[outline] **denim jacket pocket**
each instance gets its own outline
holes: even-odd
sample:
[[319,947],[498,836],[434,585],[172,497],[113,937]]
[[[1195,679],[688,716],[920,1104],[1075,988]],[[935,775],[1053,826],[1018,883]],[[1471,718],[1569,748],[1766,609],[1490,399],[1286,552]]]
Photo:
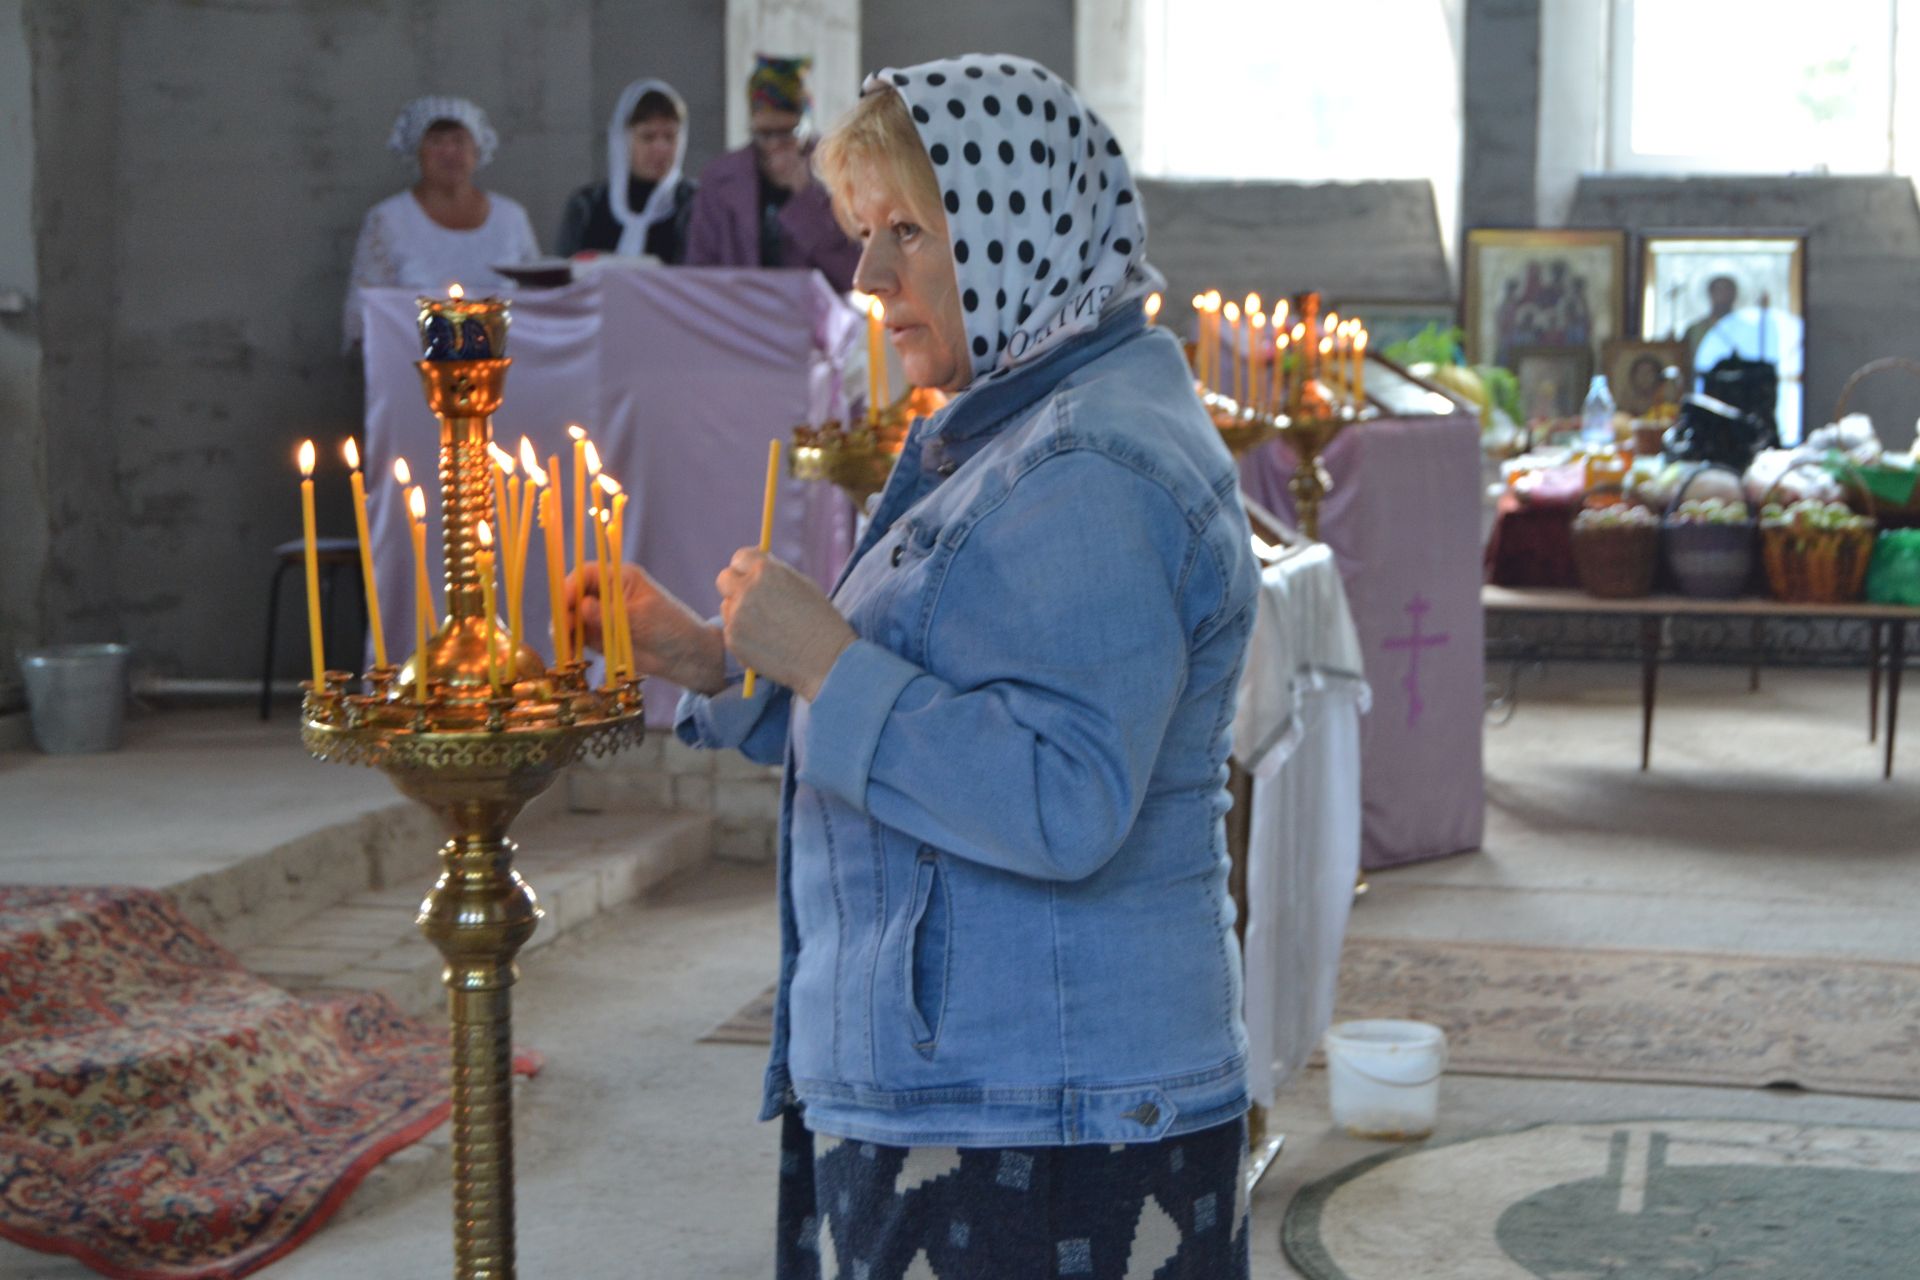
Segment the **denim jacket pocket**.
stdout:
[[916,865],[912,906],[902,954],[901,985],[916,1050],[931,1058],[938,1040],[945,1007],[952,929],[950,900],[936,853],[923,850]]

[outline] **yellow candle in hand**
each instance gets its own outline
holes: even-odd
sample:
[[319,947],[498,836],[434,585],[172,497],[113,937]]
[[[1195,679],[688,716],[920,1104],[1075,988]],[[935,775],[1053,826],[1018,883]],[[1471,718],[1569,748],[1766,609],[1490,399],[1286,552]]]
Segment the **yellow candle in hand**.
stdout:
[[609,683],[616,683],[630,676],[626,651],[626,621],[623,584],[623,517],[626,498],[621,486],[610,475],[602,474],[596,478],[597,499],[602,505],[606,538],[605,554],[608,576],[604,578],[600,595],[603,617],[603,651],[607,658]]
[[625,607],[624,586],[624,513],[629,497],[623,492],[616,492],[613,498],[609,527],[609,547],[614,575],[612,591],[618,648],[618,659],[620,675],[623,680],[631,680],[635,675],[631,643],[630,621]]
[[[781,442],[776,438],[770,442],[763,505],[763,512],[759,548],[764,553],[770,551],[774,522],[781,454]],[[752,698],[755,689],[756,673],[750,668],[745,674],[742,697]]]
[[342,443],[343,456],[349,467],[369,629],[373,646],[375,667],[387,668],[387,657],[369,534],[365,486],[356,442],[349,436]]
[[483,634],[486,650],[490,691],[493,697],[502,697],[502,683],[496,651],[495,563],[494,542],[492,531],[487,521],[481,520],[476,523],[476,532],[480,545],[475,557],[476,570],[481,584],[483,604]]
[[[433,613],[427,569],[425,529],[425,503],[423,489],[414,486],[408,493],[409,529],[415,567],[416,605],[416,643],[415,666],[417,700],[424,704],[428,695],[428,665],[429,619]],[[404,464],[396,463],[396,477]]]
[[314,490],[312,478],[316,459],[315,446],[311,440],[304,440],[299,448],[297,457],[300,472],[305,564],[313,689],[318,693],[325,688],[324,642],[320,606]]
[[881,412],[891,397],[882,331],[885,309],[879,298],[871,298],[868,305],[869,325],[869,422],[877,423]]
[[617,635],[609,592],[614,579],[609,551],[609,513],[600,506],[596,497],[591,516],[597,548],[599,569],[597,597],[600,605],[602,632],[600,648],[603,660],[603,688],[611,692],[618,684]]

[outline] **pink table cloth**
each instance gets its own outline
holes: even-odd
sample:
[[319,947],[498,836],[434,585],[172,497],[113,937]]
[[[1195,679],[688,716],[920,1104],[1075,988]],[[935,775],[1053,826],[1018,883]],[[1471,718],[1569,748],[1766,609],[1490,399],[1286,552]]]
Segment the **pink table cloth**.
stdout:
[[[703,615],[718,612],[715,578],[737,548],[758,540],[768,441],[845,412],[838,371],[861,319],[816,271],[618,268],[559,289],[525,290],[514,298],[505,402],[494,418],[496,440],[512,454],[527,435],[543,460],[558,453],[567,476],[571,564],[571,446],[565,427],[578,422],[590,431],[607,470],[631,495],[625,523],[625,555]],[[368,289],[365,294],[366,457],[372,537],[389,658],[397,663],[413,650],[412,566],[402,496],[390,477],[394,457],[405,456],[418,483],[436,486],[438,429],[421,393],[414,290]],[[780,489],[773,546],[774,553],[829,586],[851,549],[855,516],[848,500],[831,485],[786,479]],[[536,528],[523,600],[527,643],[550,657],[546,582]],[[649,680],[647,721],[669,725],[678,690]],[[429,500],[429,552],[437,605],[441,606],[439,502]]]
[[[1480,603],[1480,452],[1478,423],[1469,415],[1377,419],[1341,432],[1324,456],[1333,487],[1321,506],[1320,535],[1337,558],[1362,646],[1373,702],[1362,728],[1362,863],[1370,870],[1479,848],[1485,823],[1482,733],[1484,675],[1483,615]],[[1293,471],[1293,455],[1277,442],[1247,454],[1240,464],[1245,492],[1256,501],[1291,520],[1294,508],[1285,486]]]

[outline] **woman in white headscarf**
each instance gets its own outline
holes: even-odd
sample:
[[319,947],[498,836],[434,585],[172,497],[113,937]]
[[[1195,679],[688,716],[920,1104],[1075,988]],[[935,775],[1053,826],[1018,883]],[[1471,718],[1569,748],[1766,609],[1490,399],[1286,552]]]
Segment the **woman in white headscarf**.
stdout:
[[440,293],[455,282],[470,292],[487,292],[509,286],[493,265],[523,262],[539,257],[539,247],[525,209],[515,200],[477,187],[473,175],[493,158],[499,140],[482,110],[468,99],[430,95],[408,102],[396,120],[386,145],[397,158],[418,165],[415,184],[375,205],[365,216],[355,250],[345,311],[345,337],[348,348],[361,340],[363,324],[359,293],[362,287],[398,286]]
[[584,185],[569,198],[555,250],[565,257],[589,250],[635,256],[645,253],[666,264],[678,264],[684,256],[687,224],[697,184],[683,176],[687,119],[685,103],[669,84],[657,79],[639,79],[628,86],[619,99],[607,129],[608,181]]
[[[780,851],[781,963],[761,1117],[782,1120],[777,1280],[1078,1277],[1088,1280],[1246,1280],[1246,1049],[1224,834],[1226,756],[1257,584],[1233,462],[1200,405],[1178,343],[1142,313],[1155,286],[1138,193],[1117,139],[1071,87],[1026,58],[974,54],[879,73],[814,158],[860,254],[853,282],[877,299],[909,383],[951,393],[945,408],[915,423],[851,561],[831,595],[757,548],[742,548],[719,577],[720,621],[701,620],[631,565],[621,582],[639,666],[687,688],[675,728],[682,741],[784,766]],[[598,581],[583,570],[569,596],[597,633]]]

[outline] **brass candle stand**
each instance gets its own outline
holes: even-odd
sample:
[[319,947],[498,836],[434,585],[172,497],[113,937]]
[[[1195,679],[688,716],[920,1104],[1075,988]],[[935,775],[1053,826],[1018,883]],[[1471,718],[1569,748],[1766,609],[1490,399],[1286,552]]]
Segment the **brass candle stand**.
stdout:
[[[426,645],[400,668],[367,672],[364,692],[353,691],[350,673],[329,672],[324,689],[306,688],[302,741],[316,759],[381,768],[403,794],[438,813],[448,831],[440,876],[423,903],[416,922],[444,958],[451,1033],[455,1273],[457,1280],[513,1280],[515,1252],[510,990],[517,977],[515,958],[543,915],[533,890],[512,866],[516,847],[507,830],[525,805],[552,784],[561,768],[589,754],[601,756],[639,742],[644,732],[638,681],[590,689],[580,662],[552,668],[530,647],[513,648],[504,625],[485,616],[477,559],[477,524],[488,516],[493,493],[488,449],[509,359],[427,359],[418,363],[428,401],[440,424],[440,483],[444,513],[446,616]],[[501,313],[492,352],[504,348],[505,303],[497,303]],[[423,300],[423,337],[431,307]]]
[[902,397],[851,429],[834,420],[817,427],[803,425],[793,428],[789,460],[790,473],[798,479],[831,481],[845,491],[858,509],[864,510],[869,499],[884,487],[914,421],[938,410],[947,401],[944,393],[928,388],[912,388]]
[[1350,424],[1378,416],[1372,406],[1336,402],[1317,382],[1304,389],[1298,413],[1270,412],[1249,408],[1222,394],[1201,390],[1200,402],[1235,458],[1275,439],[1283,440],[1295,456],[1296,466],[1288,484],[1300,530],[1306,537],[1318,540],[1321,504],[1333,485],[1324,461],[1324,453],[1338,433]]

